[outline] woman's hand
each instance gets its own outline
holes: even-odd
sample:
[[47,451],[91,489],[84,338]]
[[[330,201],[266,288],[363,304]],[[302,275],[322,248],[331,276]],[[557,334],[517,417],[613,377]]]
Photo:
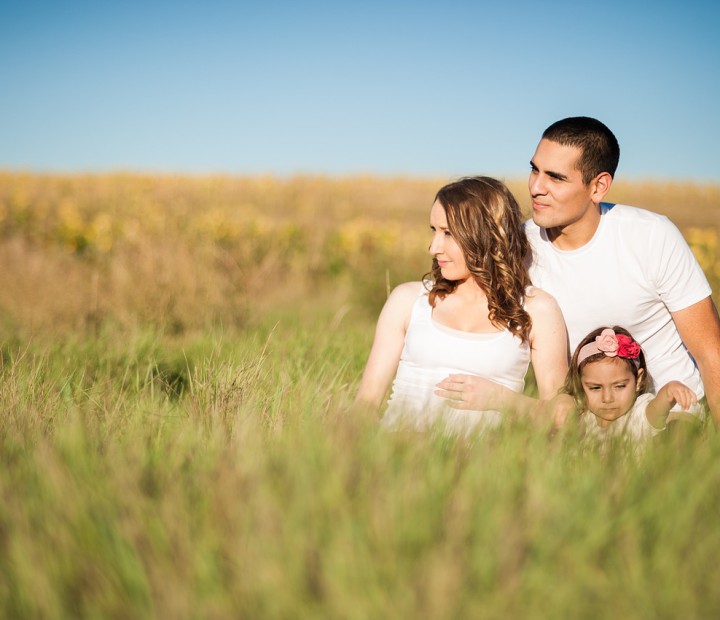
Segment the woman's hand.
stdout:
[[471,375],[452,374],[437,384],[437,389],[433,392],[438,396],[447,399],[450,406],[457,409],[468,410],[502,410],[506,404],[505,393],[510,391],[503,386],[483,377]]
[[553,423],[554,428],[558,429],[564,426],[576,411],[576,407],[574,399],[570,395],[562,393],[564,394],[559,394],[549,401],[547,406]]

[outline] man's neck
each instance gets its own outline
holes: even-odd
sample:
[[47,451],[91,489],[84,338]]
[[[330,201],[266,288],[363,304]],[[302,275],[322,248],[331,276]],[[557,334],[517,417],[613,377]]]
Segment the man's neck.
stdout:
[[567,251],[579,249],[588,243],[594,236],[599,226],[601,217],[601,211],[599,203],[594,209],[589,210],[582,219],[562,227],[547,228],[547,235],[552,244],[558,249]]

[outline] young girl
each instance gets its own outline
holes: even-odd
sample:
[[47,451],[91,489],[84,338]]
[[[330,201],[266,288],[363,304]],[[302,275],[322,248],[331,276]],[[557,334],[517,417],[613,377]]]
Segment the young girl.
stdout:
[[643,352],[639,345],[625,329],[616,326],[612,328],[601,327],[588,334],[579,344],[573,355],[563,391],[574,398],[577,408],[581,412],[581,424],[590,435],[600,438],[606,438],[622,435],[637,441],[648,439],[664,429],[671,409],[678,403],[685,411],[698,402],[695,392],[678,381],[671,381],[662,387],[655,395],[647,392],[648,375]]
[[[394,376],[391,398],[383,420],[388,426],[407,425],[423,431],[439,422],[451,430],[463,433],[476,428],[496,425],[501,419],[500,409],[530,410],[537,402],[522,395],[525,374],[532,360],[541,400],[551,398],[561,386],[567,367],[566,331],[560,310],[553,297],[531,286],[524,259],[528,251],[520,210],[512,194],[502,182],[486,177],[470,177],[439,189],[430,213],[432,269],[423,282],[410,282],[397,286],[390,295],[378,319],[374,341],[355,401],[379,409]],[[497,389],[486,411],[465,410],[460,396],[456,402],[438,395],[438,383],[453,373],[487,377]]]

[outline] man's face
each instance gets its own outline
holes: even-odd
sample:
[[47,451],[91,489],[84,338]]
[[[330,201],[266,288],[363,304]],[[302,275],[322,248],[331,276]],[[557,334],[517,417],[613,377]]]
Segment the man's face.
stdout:
[[595,216],[597,210],[591,199],[594,184],[584,185],[582,174],[577,165],[582,152],[578,147],[564,146],[544,138],[539,144],[531,161],[531,169],[528,185],[532,201],[532,218],[537,225],[543,228],[562,229]]

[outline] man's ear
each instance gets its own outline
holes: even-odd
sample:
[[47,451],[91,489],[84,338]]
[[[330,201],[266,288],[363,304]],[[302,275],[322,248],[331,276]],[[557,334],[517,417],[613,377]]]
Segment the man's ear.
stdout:
[[598,203],[602,202],[609,191],[612,184],[613,178],[608,172],[602,172],[592,181],[593,189],[591,199],[594,203]]

